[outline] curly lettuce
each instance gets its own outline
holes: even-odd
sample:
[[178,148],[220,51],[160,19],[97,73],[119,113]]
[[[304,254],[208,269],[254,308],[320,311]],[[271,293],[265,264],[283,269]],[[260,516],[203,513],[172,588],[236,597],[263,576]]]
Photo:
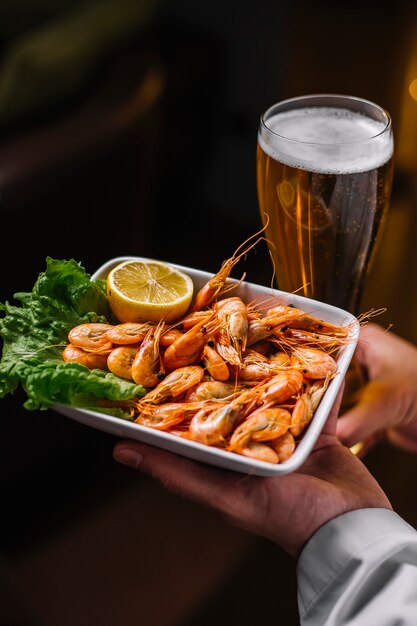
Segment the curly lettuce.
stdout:
[[98,369],[91,370],[81,364],[63,362],[62,353],[68,341],[67,337],[70,329],[79,324],[98,322],[115,323],[107,300],[105,281],[93,279],[76,260],[57,260],[47,256],[45,272],[40,273],[31,292],[17,293],[13,296],[18,304],[0,303],[0,335],[3,343],[0,365],[0,398],[14,391],[20,384],[28,396],[23,406],[28,410],[47,409],[57,402],[73,406],[94,406],[98,398],[113,400],[125,400],[144,395],[145,388]]

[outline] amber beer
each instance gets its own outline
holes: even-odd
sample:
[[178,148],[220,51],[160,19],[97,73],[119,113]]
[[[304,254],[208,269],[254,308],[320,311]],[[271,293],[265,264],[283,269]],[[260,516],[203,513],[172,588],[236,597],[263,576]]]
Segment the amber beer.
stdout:
[[335,305],[357,314],[365,276],[380,238],[390,199],[393,168],[393,140],[389,115],[384,110],[370,102],[344,96],[308,96],[287,101],[270,108],[262,117],[258,135],[257,158],[257,186],[260,212],[264,225],[269,217],[266,235],[271,242],[270,246],[278,287],[284,291],[295,292]]

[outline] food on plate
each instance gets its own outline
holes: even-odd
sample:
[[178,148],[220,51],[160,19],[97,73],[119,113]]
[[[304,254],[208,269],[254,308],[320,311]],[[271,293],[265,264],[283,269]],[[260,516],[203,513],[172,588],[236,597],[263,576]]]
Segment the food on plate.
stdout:
[[[313,311],[300,310],[273,295],[247,302],[235,290],[244,281],[228,281],[231,269],[261,238],[252,243],[256,233],[222,264],[219,272],[197,291],[190,276],[164,262],[134,259],[117,264],[103,280],[92,280],[79,263],[48,258],[46,271],[40,274],[31,293],[19,293],[14,296],[21,305],[0,304],[4,316],[0,321],[3,348],[0,366],[0,398],[22,385],[28,397],[24,405],[27,409],[46,409],[57,403],[104,412],[179,437],[269,463],[282,463],[292,455],[310,422],[331,380],[337,373],[337,353],[350,339],[350,327],[332,324],[315,316]],[[146,267],[154,269],[153,279],[164,285],[155,302],[146,309],[146,298],[152,299],[150,280],[141,282]],[[134,291],[134,276],[139,268],[141,290]],[[135,308],[142,313],[132,320],[127,313]],[[159,314],[147,318],[146,310]],[[175,293],[167,287],[175,284]]]

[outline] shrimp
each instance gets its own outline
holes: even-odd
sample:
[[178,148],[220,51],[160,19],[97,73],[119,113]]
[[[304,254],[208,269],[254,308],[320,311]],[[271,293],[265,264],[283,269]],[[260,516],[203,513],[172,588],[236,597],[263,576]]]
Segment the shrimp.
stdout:
[[285,434],[289,429],[291,422],[291,414],[287,409],[276,407],[258,410],[248,416],[249,417],[236,428],[231,437],[229,445],[229,450],[240,452],[251,440],[258,441],[267,441],[275,439]]
[[297,370],[292,369],[282,371],[269,380],[264,387],[264,389],[260,395],[259,399],[265,407],[283,403],[299,392],[302,388],[304,381],[303,375]]
[[184,422],[180,422],[177,427],[171,427],[166,431],[173,435],[180,437],[184,439],[189,439],[188,427],[188,423],[184,427]]
[[304,378],[311,379],[323,379],[330,375],[335,374],[337,370],[337,364],[333,357],[322,350],[316,348],[304,347],[298,347],[293,350],[291,358],[291,366],[297,368],[302,372]]
[[251,345],[251,349],[261,354],[266,357],[270,357],[271,353],[271,343],[267,340],[263,340],[258,342]]
[[140,415],[134,421],[139,424],[159,430],[167,430],[172,427],[177,425],[193,415],[206,404],[207,410],[219,406],[216,404],[208,405],[204,402],[172,402],[158,405],[152,405],[144,406]]
[[283,331],[275,331],[272,340],[281,347],[287,348],[291,348],[294,346],[304,345],[308,347],[313,347],[324,350],[329,353],[331,353],[339,349],[344,344],[344,339],[339,337],[291,328],[287,328]]
[[243,358],[243,363],[241,368],[239,369],[238,376],[240,380],[249,382],[254,381],[264,381],[278,373],[281,368],[279,364],[278,365],[270,362],[268,358],[253,350],[249,349],[246,352]]
[[80,348],[70,343],[65,348],[62,354],[62,357],[65,362],[76,362],[89,368],[90,369],[98,369],[107,370],[107,355],[93,352],[87,352]]
[[216,347],[219,353],[225,360],[230,362],[235,365],[241,365],[242,353],[246,348],[248,329],[248,316],[246,306],[239,297],[231,297],[217,302],[213,308],[216,312],[220,325],[220,337]]
[[258,242],[265,238],[260,236],[256,241],[245,247],[244,246],[250,242],[262,232],[264,231],[267,225],[265,225],[262,229],[255,233],[243,242],[235,251],[231,257],[223,262],[220,269],[198,292],[190,310],[192,312],[200,311],[210,305],[218,296],[235,287],[235,283],[228,287],[225,286],[226,281],[230,274],[233,268],[250,250],[256,246]]
[[207,414],[205,410],[200,411],[191,419],[189,430],[190,438],[196,441],[210,445],[219,445],[224,443],[227,436],[233,431],[236,426],[250,411],[256,399],[256,389],[245,390],[229,403]]
[[160,404],[172,397],[176,397],[180,395],[196,385],[201,381],[204,375],[204,369],[199,366],[186,366],[175,370],[170,373],[153,389],[146,394],[137,404],[139,412],[144,405],[149,403],[156,404]]
[[[266,316],[249,320],[249,324],[247,340],[247,346],[251,346],[256,343],[263,340],[272,335],[282,326],[286,326],[294,316],[292,312],[294,310],[290,307],[275,307],[275,309],[271,309]],[[281,310],[285,308],[289,310],[287,311]]]
[[215,400],[231,400],[242,390],[241,386],[237,385],[233,383],[214,380],[215,381],[208,381],[200,382],[196,387],[191,389],[187,392],[186,401]]
[[128,322],[115,325],[107,334],[108,339],[114,343],[120,345],[128,345],[138,343],[142,341],[147,333],[154,325],[148,322],[142,323]]
[[224,381],[228,380],[230,374],[229,369],[225,361],[216,350],[209,345],[205,345],[203,351],[202,360],[205,367],[210,375],[217,381]]
[[290,364],[290,356],[285,352],[284,352],[279,351],[274,354],[272,354],[269,358],[270,363],[274,365],[284,367],[288,367]]
[[238,451],[236,450],[237,453],[255,460],[261,461],[273,464],[279,463],[279,457],[277,453],[272,449],[271,445],[252,440],[249,440],[245,445],[241,447]]
[[160,380],[161,372],[161,359],[159,349],[159,339],[164,327],[164,322],[160,321],[156,328],[152,328],[148,331],[139,348],[136,354],[131,367],[132,377],[135,383],[147,388],[156,386]]
[[329,376],[324,383],[320,380],[315,382],[306,392],[299,397],[293,409],[292,414],[290,430],[291,434],[295,437],[301,434],[312,419],[314,412],[318,406],[323,395],[327,387],[330,376]]
[[173,328],[163,332],[160,338],[159,345],[165,347],[166,347],[172,344],[177,339],[181,337],[182,337],[183,333],[179,330]]
[[77,326],[71,329],[68,335],[69,342],[74,346],[90,351],[99,351],[113,348],[112,347],[112,343],[108,338],[107,333],[114,328],[112,325],[103,323],[86,323]]
[[289,316],[288,325],[289,327],[307,331],[333,335],[336,337],[346,337],[348,334],[348,327],[337,326],[313,316],[305,311],[289,306],[281,305],[270,309],[267,313],[268,316],[281,312],[281,314]]
[[[218,321],[212,318],[208,323],[206,318],[204,318],[170,345],[166,350],[163,359],[165,365],[168,370],[175,370],[176,368],[188,366],[200,360],[204,345],[218,328]],[[211,316],[215,315],[212,312]]]
[[212,310],[205,310],[203,311],[196,311],[192,313],[187,314],[184,318],[177,322],[173,328],[180,331],[186,331],[188,330],[204,319],[207,323],[212,316]]
[[288,430],[285,434],[269,442],[269,444],[279,457],[279,463],[282,463],[292,456],[295,449],[296,445],[294,437]]
[[132,365],[139,348],[139,344],[134,345],[123,345],[113,349],[107,358],[107,368],[115,375],[128,380],[133,380],[132,371]]

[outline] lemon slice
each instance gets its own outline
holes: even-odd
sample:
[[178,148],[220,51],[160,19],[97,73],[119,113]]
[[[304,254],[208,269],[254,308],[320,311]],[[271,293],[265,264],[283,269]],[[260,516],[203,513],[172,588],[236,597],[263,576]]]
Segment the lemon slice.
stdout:
[[131,322],[157,322],[163,319],[168,322],[174,321],[181,317],[187,310],[191,302],[193,294],[193,281],[189,276],[166,263],[154,260],[145,260],[125,260],[112,269],[107,278],[107,295],[110,306],[117,319],[122,323]]

